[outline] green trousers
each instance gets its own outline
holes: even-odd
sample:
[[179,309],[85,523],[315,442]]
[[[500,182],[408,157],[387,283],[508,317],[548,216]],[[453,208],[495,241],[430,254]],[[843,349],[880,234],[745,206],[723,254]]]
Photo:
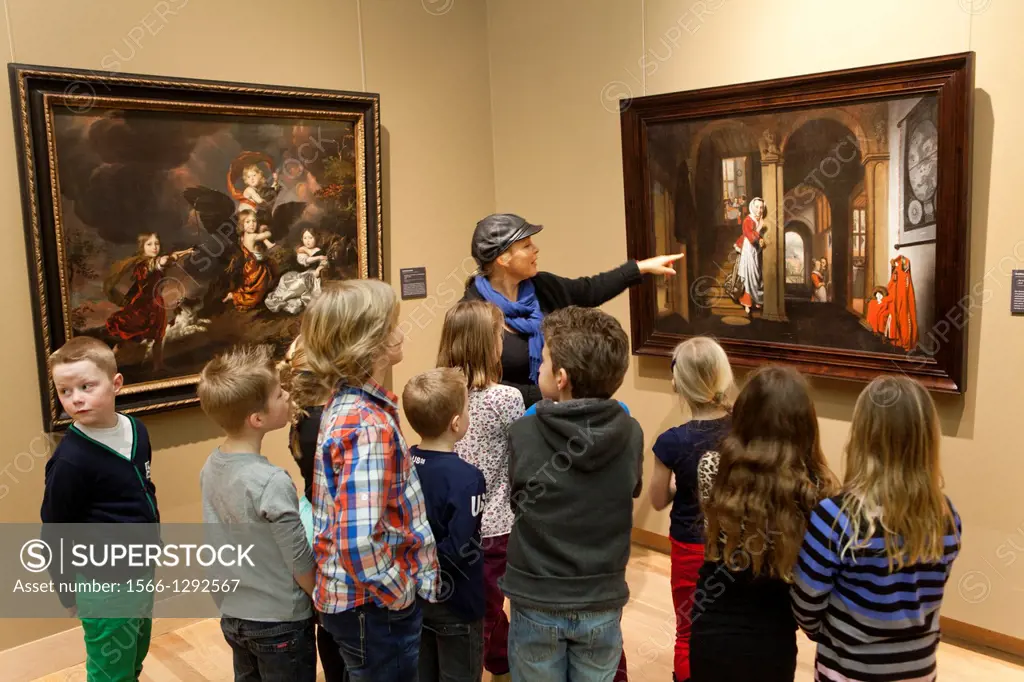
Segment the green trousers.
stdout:
[[78,590],[76,597],[79,618],[82,624],[87,656],[86,666],[87,682],[134,682],[139,679],[150,644],[154,594],[145,592],[129,592],[123,583],[115,593],[89,593],[83,589],[84,577],[78,576]]
[[81,621],[85,636],[87,682],[134,682],[139,679],[150,642],[152,621],[148,618],[82,618]]

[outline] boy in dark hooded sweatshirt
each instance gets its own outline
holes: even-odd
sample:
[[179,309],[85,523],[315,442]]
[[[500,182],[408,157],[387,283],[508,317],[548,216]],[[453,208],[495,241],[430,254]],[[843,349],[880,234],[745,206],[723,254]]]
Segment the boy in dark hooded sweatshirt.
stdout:
[[543,319],[543,358],[538,383],[545,400],[537,405],[536,413],[516,421],[509,429],[511,502],[516,517],[508,544],[506,573],[499,584],[512,603],[509,645],[512,681],[540,682],[573,680],[612,680],[622,653],[621,612],[630,595],[624,575],[630,552],[633,499],[639,496],[641,485],[643,435],[641,427],[612,396],[620,386],[628,366],[628,339],[619,322],[601,310],[571,306],[551,313]]

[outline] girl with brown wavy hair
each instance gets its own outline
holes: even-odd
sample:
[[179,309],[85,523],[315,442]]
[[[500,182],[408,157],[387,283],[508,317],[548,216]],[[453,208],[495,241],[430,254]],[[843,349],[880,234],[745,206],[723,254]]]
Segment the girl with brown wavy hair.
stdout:
[[732,429],[718,452],[705,453],[698,466],[698,480],[707,527],[705,561],[700,570],[692,611],[691,681],[793,682],[796,663],[796,625],[790,605],[789,587],[810,514],[820,500],[834,493],[838,486],[821,450],[816,414],[805,379],[794,369],[770,365],[752,373],[732,409]]

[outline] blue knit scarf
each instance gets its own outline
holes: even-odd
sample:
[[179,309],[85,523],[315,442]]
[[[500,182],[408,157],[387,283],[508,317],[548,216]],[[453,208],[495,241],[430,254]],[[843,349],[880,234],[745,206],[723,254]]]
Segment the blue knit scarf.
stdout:
[[485,300],[497,306],[505,316],[505,321],[509,328],[519,333],[528,335],[528,345],[530,365],[530,377],[533,382],[537,382],[542,361],[542,351],[544,343],[541,327],[543,317],[532,280],[521,281],[518,289],[517,300],[513,303],[502,294],[496,291],[485,277],[475,276],[475,287]]

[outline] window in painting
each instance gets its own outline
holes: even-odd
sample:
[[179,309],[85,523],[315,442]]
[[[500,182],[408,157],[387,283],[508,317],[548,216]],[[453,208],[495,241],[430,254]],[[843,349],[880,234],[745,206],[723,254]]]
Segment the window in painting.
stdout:
[[742,218],[742,210],[746,203],[747,197],[746,157],[731,157],[722,159],[723,198],[724,210],[724,220],[731,222],[740,222]]
[[785,275],[787,284],[804,284],[806,280],[805,271],[805,246],[803,237],[797,232],[788,230],[785,234]]

